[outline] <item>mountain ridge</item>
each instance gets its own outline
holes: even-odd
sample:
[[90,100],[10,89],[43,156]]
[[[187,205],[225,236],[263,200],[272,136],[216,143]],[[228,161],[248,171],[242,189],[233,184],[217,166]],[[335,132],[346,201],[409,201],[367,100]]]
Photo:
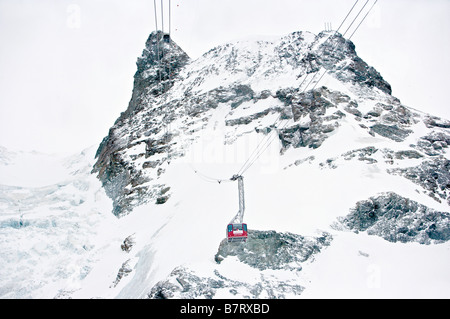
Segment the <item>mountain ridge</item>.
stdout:
[[[158,70],[167,68],[157,61],[145,62],[146,56],[151,60],[156,48],[146,49],[138,62],[136,77],[152,73],[153,80],[135,89],[128,109],[120,116],[99,148],[93,171],[102,182],[106,192],[113,201],[113,212],[120,220],[136,213],[153,225],[157,233],[135,235],[140,258],[123,260],[115,284],[119,297],[160,298],[217,298],[221,297],[264,298],[290,298],[317,292],[320,282],[314,274],[324,259],[335,263],[337,246],[348,259],[344,263],[350,269],[353,262],[371,267],[370,262],[382,264],[391,282],[378,292],[406,293],[394,284],[410,280],[398,275],[380,257],[380,249],[391,249],[399,253],[410,248],[387,246],[385,242],[406,244],[437,245],[441,252],[448,248],[449,230],[449,190],[448,151],[450,122],[403,105],[392,93],[392,88],[374,68],[366,64],[356,53],[355,45],[334,32],[323,32],[317,35],[306,32],[294,32],[277,40],[238,41],[217,46],[193,61],[174,46],[175,55],[183,61],[172,78],[163,72],[159,82]],[[234,213],[231,188],[221,183],[241,169],[255,147],[270,139],[267,150],[245,170],[248,211],[245,217],[253,243],[224,253],[223,240],[225,224]],[[370,296],[375,292],[355,281],[350,296],[363,292]],[[291,252],[293,258],[271,265],[270,260],[286,253],[283,249]],[[317,250],[303,259],[301,247],[306,243]],[[202,231],[190,232],[190,224],[199,226]],[[346,255],[356,248],[359,238],[362,246],[352,255]],[[150,35],[147,45],[155,38],[162,37],[156,33]],[[435,262],[437,267],[446,267],[448,261]],[[253,256],[260,261],[242,262]],[[239,269],[249,277],[238,275],[235,269]],[[370,227],[362,226],[363,221],[372,223]],[[170,55],[170,41],[165,54]],[[364,267],[354,271],[361,275]],[[174,237],[183,239],[183,243],[177,242]],[[313,276],[316,283],[307,282]]]
[[[135,88],[127,110],[123,112],[100,145],[97,154],[98,159],[92,171],[98,174],[108,193],[115,202],[116,215],[126,214],[130,196],[123,195],[123,188],[130,183],[136,187],[137,192],[144,193],[155,199],[167,186],[163,186],[149,194],[141,185],[155,178],[143,176],[145,170],[130,166],[131,161],[123,161],[120,155],[124,148],[130,148],[139,144],[145,145],[145,153],[141,152],[139,156],[151,157],[156,154],[167,153],[166,159],[146,161],[146,167],[155,168],[167,161],[169,156],[175,156],[174,143],[179,143],[179,136],[186,133],[181,131],[175,132],[167,129],[176,121],[183,119],[183,130],[190,118],[196,119],[197,115],[216,108],[221,103],[231,102],[231,108],[235,109],[245,102],[262,100],[271,96],[284,103],[284,107],[278,106],[285,118],[293,115],[295,122],[304,108],[316,109],[318,105],[293,105],[293,99],[312,100],[307,94],[321,94],[316,91],[306,92],[303,88],[287,87],[270,91],[262,85],[271,85],[272,80],[285,77],[289,81],[306,86],[305,81],[310,74],[322,71],[322,67],[339,80],[343,78],[352,83],[360,83],[367,88],[378,88],[390,96],[390,86],[373,68],[366,65],[356,54],[353,43],[335,34],[324,32],[316,36],[306,32],[295,32],[283,37],[277,42],[262,41],[227,44],[214,48],[195,61],[190,61],[186,54],[171,40],[164,40],[161,32],[153,32],[149,37],[142,55],[137,62],[138,69],[135,75]],[[242,119],[248,121],[263,117],[269,113],[273,114],[275,110],[265,109],[251,119]],[[226,125],[233,125],[233,120],[228,120]],[[139,195],[132,200],[139,201],[138,197],[144,197]],[[168,75],[172,69],[172,78]],[[260,128],[266,132],[269,128]],[[329,126],[325,131],[333,129]]]
[[[332,32],[321,33],[295,32],[275,39],[239,41],[220,45],[193,61],[170,39],[157,32],[150,34],[142,54],[138,59],[131,99],[96,150],[91,148],[69,158],[48,161],[44,155],[9,152],[0,146],[0,169],[4,178],[0,190],[0,232],[6,239],[0,246],[5,255],[1,260],[0,296],[7,298],[418,298],[449,298],[450,200],[450,122],[402,104],[382,75],[358,57],[353,43]],[[246,209],[244,220],[248,225],[249,238],[246,244],[226,244],[225,228],[238,209],[237,185],[228,179],[237,172],[244,172]],[[45,162],[47,171],[35,169],[40,157]],[[250,158],[259,145],[263,150],[256,159]],[[16,176],[26,175],[26,186]],[[34,182],[27,172],[38,173]]]

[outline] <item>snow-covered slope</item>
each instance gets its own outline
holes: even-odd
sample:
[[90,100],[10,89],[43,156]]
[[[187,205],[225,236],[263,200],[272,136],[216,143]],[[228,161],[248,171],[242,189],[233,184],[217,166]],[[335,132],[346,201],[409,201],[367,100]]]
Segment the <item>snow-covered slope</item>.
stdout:
[[[84,251],[63,245],[61,254],[54,253],[55,263],[78,266],[55,274],[35,275],[36,281],[21,279],[28,292],[20,295],[15,287],[3,296],[31,296],[89,298],[209,298],[450,297],[450,277],[446,270],[450,265],[449,162],[450,122],[409,108],[392,95],[390,86],[377,71],[357,56],[353,43],[330,31],[316,35],[306,32],[296,32],[277,39],[245,41],[220,45],[193,62],[172,40],[164,40],[161,33],[152,33],[138,62],[130,104],[117,120],[97,150],[92,172],[98,177],[110,201],[98,203],[89,196],[100,188],[88,171],[79,171],[64,182],[51,185],[68,205],[55,212],[72,212],[66,224],[76,228],[76,242],[89,241],[91,248]],[[226,225],[238,210],[238,185],[228,179],[238,172],[244,172],[246,204],[245,220],[249,228],[249,240],[243,244],[224,243]],[[20,214],[5,190],[1,217],[9,226],[0,228],[12,238],[48,236],[42,229],[12,227],[13,220],[20,224]],[[36,250],[26,261],[27,272],[43,269],[37,260],[44,250]],[[268,146],[248,167],[244,164],[260,145]],[[0,156],[1,165],[11,165],[15,160],[4,150]],[[25,206],[37,216],[46,216],[42,209]],[[20,191],[36,194],[42,188],[31,186]],[[69,229],[50,229],[64,237]],[[94,154],[86,155],[87,163],[92,164]],[[10,252],[10,265],[18,257]],[[50,196],[52,205],[61,200]],[[55,256],[66,256],[64,262]]]
[[[423,296],[421,292],[405,288],[405,283],[414,281],[442,296],[450,294],[446,284],[436,286],[429,277],[444,270],[448,265],[449,214],[448,169],[449,122],[408,108],[391,95],[391,87],[378,72],[357,56],[353,43],[330,31],[316,35],[306,32],[295,32],[279,39],[244,41],[225,44],[211,50],[195,61],[190,61],[173,42],[163,43],[161,64],[153,57],[158,54],[158,34],[151,34],[138,66],[145,64],[148,70],[135,73],[135,83],[140,81],[141,74],[155,74],[151,89],[139,91],[143,103],[139,111],[130,107],[115,124],[99,149],[95,171],[106,187],[122,185],[109,193],[115,204],[114,213],[126,220],[138,220],[146,230],[141,236],[131,225],[129,232],[135,234],[136,248],[125,268],[130,270],[118,285],[119,297],[147,297],[156,298],[205,297],[396,296]],[[228,181],[232,174],[244,171],[247,212],[244,218],[252,231],[246,246],[232,249],[222,242],[225,226],[237,209],[237,185]],[[163,72],[174,55],[181,57],[182,65],[171,77]],[[244,164],[258,145],[269,145],[255,162],[242,171]],[[386,251],[399,256],[407,254],[408,262],[392,265],[381,256]],[[425,270],[421,250],[437,269]],[[400,270],[411,262],[414,269],[408,272]],[[327,282],[332,274],[337,276],[336,285]],[[349,286],[343,288],[340,280],[347,276]],[[442,273],[441,279],[448,283],[448,277]],[[414,278],[408,277],[412,273],[421,273]]]
[[101,257],[103,248],[114,239],[114,231],[118,221],[110,213],[112,206],[98,180],[90,174],[96,149],[92,147],[76,155],[64,158],[40,153],[10,152],[2,147],[0,157],[5,159],[0,165],[0,298],[52,298],[59,295],[62,291],[78,287],[79,283],[90,271],[92,267]]

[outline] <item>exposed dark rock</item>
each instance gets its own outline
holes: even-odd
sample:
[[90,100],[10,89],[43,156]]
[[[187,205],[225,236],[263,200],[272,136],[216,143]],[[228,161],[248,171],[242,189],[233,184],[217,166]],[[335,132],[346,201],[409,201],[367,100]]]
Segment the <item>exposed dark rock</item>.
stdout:
[[423,155],[416,151],[412,150],[407,150],[403,151],[398,151],[394,153],[394,157],[397,159],[418,159],[423,157]]
[[336,126],[332,124],[323,124],[323,122],[319,120],[312,122],[305,125],[295,125],[288,128],[284,128],[279,131],[279,138],[282,143],[282,152],[290,146],[295,148],[304,147],[309,147],[314,149],[320,147],[325,140],[328,136],[328,134],[335,130]]
[[293,295],[299,295],[303,292],[304,287],[284,281],[275,280],[262,274],[260,276],[260,282],[254,283],[250,283],[231,279],[226,277],[217,270],[215,270],[213,276],[205,277],[197,274],[193,271],[186,267],[181,266],[174,269],[168,277],[168,278],[157,283],[148,293],[147,298],[154,299],[197,299],[199,298],[210,299],[214,298],[219,290],[224,290],[232,295],[238,295],[242,298],[262,298],[279,299],[286,298],[286,294]]
[[358,160],[363,161],[367,161],[370,163],[374,163],[378,162],[375,159],[369,158],[379,150],[373,146],[369,146],[367,147],[350,151],[343,154],[342,155],[345,160],[350,160],[356,157],[357,156]]
[[[249,236],[246,243],[229,243],[225,240],[221,242],[215,260],[219,265],[226,257],[235,256],[242,262],[261,271],[268,269],[278,270],[282,269],[290,271],[302,271],[301,263],[311,259],[324,248],[330,245],[333,236],[325,232],[318,237],[306,237],[290,233],[280,233],[273,231],[265,231],[249,230]],[[300,295],[304,289],[302,286],[273,278],[260,273],[261,281],[253,284],[228,278],[221,274],[218,269],[214,270],[214,275],[208,277],[200,276],[185,266],[181,266],[174,269],[168,278],[157,283],[148,294],[148,298],[157,299],[184,298],[204,298],[209,299],[215,297],[218,290],[224,290],[235,295],[239,294],[246,298],[284,298],[288,295]]]
[[[113,201],[113,213],[118,216],[126,215],[137,205],[148,203],[163,204],[170,198],[170,194],[160,194],[166,186],[157,182],[172,160],[182,156],[208,122],[213,110],[224,103],[232,110],[239,108],[244,103],[274,97],[283,103],[281,107],[279,102],[274,106],[247,116],[224,120],[227,126],[249,125],[275,112],[279,113],[279,120],[293,119],[293,124],[285,126],[270,125],[266,127],[258,126],[253,130],[266,134],[276,129],[282,145],[282,154],[290,147],[296,148],[307,147],[314,149],[320,147],[327,138],[334,134],[350,113],[356,117],[370,134],[376,134],[398,141],[404,140],[409,133],[409,126],[415,122],[414,115],[396,99],[390,96],[390,86],[377,72],[358,57],[353,43],[345,39],[339,34],[322,33],[316,36],[300,32],[294,32],[280,39],[273,47],[273,56],[260,49],[271,43],[258,40],[255,51],[245,49],[229,44],[216,47],[202,56],[208,63],[196,63],[170,39],[165,40],[161,31],[151,33],[138,60],[132,96],[126,111],[121,114],[99,146],[96,156],[97,160],[92,170],[102,182],[107,194]],[[356,90],[355,98],[323,86],[305,91],[303,87],[281,87],[273,94],[273,86],[262,88],[260,92],[255,92],[251,81],[218,82],[220,86],[202,86],[208,78],[218,76],[222,72],[242,75],[250,80],[254,75],[262,77],[277,75],[287,65],[300,76],[316,73],[324,69],[339,80],[353,83],[350,90]],[[363,115],[358,108],[358,102],[367,98],[368,93],[372,99],[383,97],[375,106],[373,110]],[[431,143],[433,151],[440,152],[447,140],[430,141],[423,138],[423,143]],[[446,123],[430,117],[427,124],[434,127],[445,127]],[[376,162],[368,156],[363,160]]]
[[414,167],[393,169],[389,170],[389,173],[401,175],[419,185],[425,189],[431,197],[438,201],[441,199],[446,200],[450,206],[450,161],[443,157],[437,157],[435,158],[425,160],[419,165]]
[[[156,154],[169,154],[172,148],[173,135],[168,133],[163,135],[160,134],[174,118],[172,110],[182,106],[181,102],[173,101],[159,106],[155,99],[172,87],[180,71],[189,61],[189,56],[170,39],[165,40],[161,31],[150,33],[142,54],[137,61],[137,70],[134,77],[133,93],[127,110],[122,113],[101,143],[96,154],[97,161],[92,172],[97,174],[103,185],[107,194],[113,201],[113,212],[117,217],[126,214],[136,205],[151,201],[159,191],[159,185],[154,190],[142,185],[148,183],[152,179],[141,170],[154,169],[163,161],[147,161],[140,167],[136,167],[133,160],[142,157],[149,158]],[[141,154],[130,156],[132,160],[128,159],[127,150],[140,145],[144,145],[146,151]],[[154,119],[163,114],[163,122]],[[143,141],[142,136],[153,136]],[[126,189],[127,185],[131,185],[132,190]],[[138,113],[143,121],[139,121]]]
[[113,283],[113,287],[116,287],[119,283],[123,277],[127,276],[128,274],[132,272],[132,268],[130,267],[129,262],[131,260],[128,260],[124,262],[119,270],[115,280]]
[[417,143],[417,145],[412,145],[429,156],[437,156],[443,154],[446,150],[450,144],[450,134],[441,131],[435,132],[437,131],[432,131],[427,135],[421,138]]
[[215,290],[224,286],[224,282],[218,278],[219,279],[200,277],[181,266],[174,269],[168,279],[157,283],[151,290],[148,295],[148,298],[153,299],[189,298],[197,298],[202,297],[208,299],[214,298]]
[[442,128],[446,128],[446,129],[450,128],[450,121],[438,117],[432,116],[427,116],[424,122],[427,126],[427,127],[431,128],[435,127]]
[[382,136],[393,140],[397,142],[401,142],[413,131],[400,128],[398,125],[397,125],[396,125],[374,124],[376,125],[371,126],[370,131],[378,134]]
[[401,127],[407,127],[417,123],[417,114],[412,112],[403,105],[390,105],[392,104],[386,105],[381,103],[377,103],[377,109],[381,117],[381,122],[387,125],[398,125]]
[[251,115],[234,119],[226,120],[225,122],[227,126],[244,125],[248,124],[255,120],[263,117],[272,112],[279,111],[279,109],[275,110],[270,108],[263,111],[255,113]]
[[219,249],[215,257],[215,261],[219,263],[228,256],[237,256],[240,261],[260,270],[269,269],[292,269],[301,270],[301,263],[307,260],[330,244],[332,238],[330,234],[324,233],[319,237],[315,238],[307,237],[290,233],[280,233],[273,231],[265,231],[249,230],[247,242],[243,243],[227,243],[226,238],[221,242]]
[[133,235],[131,235],[126,238],[125,239],[122,244],[121,247],[122,250],[128,253],[129,252],[130,252],[135,243],[135,241]]
[[[353,42],[345,39],[338,32],[337,34],[332,35],[329,41],[324,42],[319,48],[319,52],[317,54],[319,58],[319,63],[331,72],[335,73],[337,78],[345,82],[349,81],[365,85],[370,88],[375,87],[388,94],[392,93],[391,87],[376,70],[365,63],[362,59],[357,56]],[[343,65],[339,63],[347,58],[351,58],[350,63]],[[317,37],[328,37],[327,33],[322,33]]]
[[162,197],[158,197],[156,200],[156,204],[158,204],[158,205],[166,203],[169,198],[169,196],[160,196]]
[[[336,107],[326,96],[332,94],[327,88],[324,87],[306,92],[299,92],[299,89],[292,89],[294,88],[279,90],[276,93],[276,97],[286,105],[291,107],[294,119],[296,121],[305,116],[308,115],[312,118],[312,120],[321,116],[325,115],[327,108]],[[336,100],[338,97],[335,97]]]
[[286,105],[291,108],[294,120],[296,122],[305,117],[309,117],[309,121],[305,123],[293,125],[279,130],[279,137],[283,147],[282,152],[290,146],[295,148],[304,147],[317,148],[321,146],[323,142],[339,125],[339,120],[345,117],[344,113],[338,110],[327,116],[326,117],[327,109],[332,108],[336,108],[338,103],[347,103],[351,98],[338,92],[331,91],[325,87],[299,94],[298,89],[292,89],[277,90],[276,97]]
[[127,110],[121,116],[120,121],[124,117],[130,116],[143,108],[148,98],[149,94],[153,96],[157,96],[167,91],[173,84],[174,79],[184,65],[186,65],[190,60],[186,53],[171,39],[164,41],[162,31],[152,32],[147,40],[141,56],[137,60],[137,70],[134,76],[134,80],[133,93]]
[[341,223],[354,232],[365,231],[369,234],[379,236],[391,242],[417,242],[422,244],[441,243],[450,240],[450,214],[447,212],[439,212],[429,208],[414,201],[391,192],[374,197],[358,202],[348,215],[339,219]]

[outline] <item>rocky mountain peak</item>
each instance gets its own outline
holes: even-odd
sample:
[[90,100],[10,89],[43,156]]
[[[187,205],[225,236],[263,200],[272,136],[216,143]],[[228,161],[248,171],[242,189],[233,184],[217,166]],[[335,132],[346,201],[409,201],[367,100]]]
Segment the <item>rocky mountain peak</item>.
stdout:
[[[342,127],[353,126],[352,130],[364,138],[375,137],[400,143],[408,139],[414,131],[412,127],[421,123],[430,128],[428,135],[409,140],[409,148],[428,154],[442,155],[450,141],[445,129],[447,121],[421,115],[409,109],[391,94],[391,87],[376,70],[358,57],[353,43],[337,32],[323,32],[317,35],[307,32],[294,32],[280,38],[228,43],[215,47],[194,61],[170,38],[159,31],[151,33],[137,62],[133,92],[128,108],[117,120],[99,147],[93,172],[97,173],[107,193],[114,200],[114,214],[120,216],[127,214],[137,205],[153,201],[157,204],[164,204],[171,196],[171,187],[160,180],[172,160],[182,157],[202,135],[213,117],[214,127],[223,126],[224,145],[232,145],[238,138],[250,134],[265,135],[277,131],[281,156],[289,149],[307,148],[318,149]],[[346,142],[342,141],[342,154],[359,154],[357,150],[346,149]],[[397,153],[383,149],[378,151],[388,157]],[[289,122],[282,125],[273,120],[278,117]],[[336,159],[330,158],[326,165],[332,167]],[[370,149],[379,150],[372,145],[364,145]],[[441,125],[433,125],[429,123],[445,123]]]
[[176,77],[180,71],[190,60],[187,54],[172,40],[168,34],[164,34],[161,30],[150,34],[145,44],[145,47],[141,55],[136,61],[137,70],[134,76],[134,85],[132,97],[127,110],[121,115],[120,119],[130,116],[143,108],[151,99],[167,92],[173,85]]

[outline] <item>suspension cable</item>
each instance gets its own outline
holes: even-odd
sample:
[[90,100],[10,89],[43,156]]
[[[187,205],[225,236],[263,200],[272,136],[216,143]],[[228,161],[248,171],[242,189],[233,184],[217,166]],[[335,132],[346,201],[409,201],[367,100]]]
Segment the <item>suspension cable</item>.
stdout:
[[353,5],[349,12],[347,14],[343,21],[341,23],[336,32],[340,29],[350,14],[355,6],[359,1],[360,0],[356,0],[356,1]]
[[169,0],[169,37],[171,33],[171,0]]
[[370,8],[369,10],[361,21],[353,32],[348,39],[349,40],[351,39],[354,34],[358,29],[359,27],[365,19],[372,9],[377,2],[379,0],[376,0]]
[[343,36],[345,36],[345,35],[351,27],[358,17],[369,1],[370,0],[366,0],[366,2],[360,10],[349,26],[345,32],[344,32]]
[[[273,134],[272,136],[268,137],[266,141],[263,146],[263,148],[259,150],[253,160],[249,163],[248,158],[237,174],[241,175],[253,165],[256,161],[262,154],[268,148],[275,138]],[[344,19],[337,31],[335,31],[334,35],[336,34],[347,18],[359,0],[357,0],[350,10],[346,17]],[[362,20],[359,24],[357,29],[365,19],[370,11],[373,7],[377,1],[377,0],[375,2],[369,10],[369,12],[364,16]],[[313,88],[314,89],[323,77],[327,71],[326,69],[325,71],[319,79],[315,84]],[[353,20],[350,26],[355,22],[362,10],[362,8],[357,15]],[[289,122],[288,120],[280,129],[281,130],[285,128]],[[309,85],[313,81],[310,81],[303,91],[304,92]],[[278,120],[281,116],[281,113],[280,115],[273,125],[275,125]],[[369,0],[367,0],[363,7],[364,8]],[[350,29],[348,27],[344,34]],[[352,35],[356,32],[356,28]],[[331,38],[330,36],[327,40]],[[262,144],[261,142],[258,146]]]
[[[169,40],[169,48],[170,50],[171,36],[171,1],[169,0],[169,30],[168,34]],[[168,70],[169,88],[172,83],[171,76],[172,71],[171,68],[171,64],[172,60],[170,55],[169,53],[168,62]],[[170,121],[168,121],[167,126],[167,142],[169,138],[169,133],[171,130],[171,126]],[[170,149],[168,146],[167,152],[167,156],[169,163],[170,161]]]
[[[264,152],[273,141],[275,139],[268,133],[267,137],[263,138],[260,142],[255,149],[247,159],[238,172],[239,175],[241,175],[259,158],[262,153],[260,147],[264,147],[262,149]],[[345,22],[350,14],[353,10],[356,5],[360,0],[356,0],[355,2],[341,23],[340,27],[335,31],[335,35]],[[315,74],[302,91],[301,93],[305,92],[306,90],[315,78],[318,73]],[[281,112],[280,114],[272,125],[275,128],[281,118]],[[314,43],[311,43],[308,48],[308,52],[310,51]],[[305,81],[309,74],[308,74],[302,82],[300,88]],[[324,42],[325,43],[331,38],[331,34]],[[250,161],[250,159],[254,156],[256,157]],[[286,123],[283,128],[287,125]],[[316,86],[317,84],[319,82],[316,82]],[[324,76],[322,75],[321,79]]]
[[[268,133],[258,144],[251,154],[247,159],[239,170],[237,175],[243,175],[256,161],[265,151],[271,144],[274,141],[277,134],[272,134]],[[356,0],[355,2],[341,23],[337,30],[324,41],[325,44],[332,36],[336,35],[347,19],[355,7],[359,0]],[[196,174],[202,175],[203,179],[206,179],[210,182],[218,182],[227,181],[227,179],[223,179],[213,178],[200,173],[197,170],[193,169]],[[364,8],[367,4],[369,0],[367,0],[361,10],[360,10],[347,29],[344,34],[345,35],[356,20]],[[277,125],[281,123],[281,117],[282,115],[281,112],[277,118],[271,126],[272,128],[273,126],[275,133]],[[355,29],[350,37],[355,33],[377,1],[372,5],[372,6]],[[312,83],[319,72],[316,72],[312,79],[308,83],[301,93],[305,92],[311,83]],[[323,77],[327,71],[326,69],[319,79],[315,84],[313,88],[314,89]],[[279,131],[284,129],[290,121],[288,120],[280,127]],[[314,43],[313,42],[308,48],[309,51]],[[302,82],[302,84],[304,83],[309,74],[305,78]]]
[[162,25],[161,30],[164,34],[164,17],[163,4],[163,0],[161,0],[161,23]]
[[157,18],[156,2],[156,1],[157,0],[152,1],[154,2],[154,6],[155,22],[155,31],[156,33],[158,29]]
[[223,179],[212,177],[202,173],[193,167],[193,165],[189,163],[189,165],[194,172],[196,174],[201,178],[206,181],[212,183],[219,183],[219,184],[223,182],[231,182],[233,181],[229,178],[223,178]]

